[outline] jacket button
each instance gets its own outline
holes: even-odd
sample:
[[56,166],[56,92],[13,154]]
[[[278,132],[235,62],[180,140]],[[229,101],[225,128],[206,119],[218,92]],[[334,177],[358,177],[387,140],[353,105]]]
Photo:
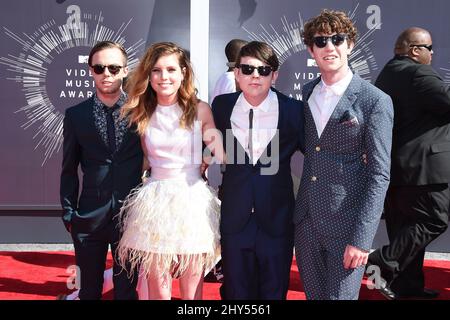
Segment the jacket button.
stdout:
[[367,165],[368,161],[367,160],[367,154],[364,154],[362,155],[363,163]]
[[318,152],[321,150],[320,146],[316,146],[315,150]]
[[314,181],[312,182],[317,181],[317,177],[316,176],[312,176],[311,179],[311,181]]

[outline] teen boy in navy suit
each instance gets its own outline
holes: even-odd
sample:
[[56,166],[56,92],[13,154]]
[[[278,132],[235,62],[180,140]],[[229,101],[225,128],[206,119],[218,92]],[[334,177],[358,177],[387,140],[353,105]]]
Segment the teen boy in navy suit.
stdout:
[[292,218],[294,207],[293,185],[290,168],[290,160],[295,151],[301,148],[303,133],[303,106],[301,102],[290,98],[271,88],[278,75],[279,62],[272,48],[265,43],[253,41],[242,48],[236,63],[235,76],[241,91],[216,97],[212,104],[214,117],[217,128],[222,132],[224,144],[227,154],[227,162],[222,181],[221,234],[225,295],[225,299],[285,299],[288,289],[290,270],[293,254],[293,227]]

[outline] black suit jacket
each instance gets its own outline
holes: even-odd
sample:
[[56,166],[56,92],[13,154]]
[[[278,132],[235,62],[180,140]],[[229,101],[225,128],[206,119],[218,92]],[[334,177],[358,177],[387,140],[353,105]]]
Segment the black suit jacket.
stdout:
[[[67,228],[70,224],[78,232],[92,232],[110,222],[113,215],[117,213],[120,208],[121,203],[132,189],[140,183],[143,155],[139,137],[133,128],[128,128],[118,149],[113,155],[103,141],[94,123],[93,108],[93,97],[73,107],[67,109],[65,114],[63,134],[64,138],[63,149],[63,157],[60,187],[60,197],[63,210],[63,221]],[[79,185],[78,168],[80,164],[83,173],[81,193],[79,196]]]
[[450,89],[431,66],[418,63],[408,57],[395,56],[383,69],[377,79],[375,85],[392,97],[394,109],[394,119],[391,174],[391,185],[424,185],[450,182]]
[[[293,224],[292,220],[294,205],[293,185],[290,166],[290,160],[294,152],[299,149],[304,150],[304,136],[303,103],[288,97],[274,90],[277,94],[279,107],[278,132],[266,148],[267,154],[272,161],[265,163],[258,162],[253,166],[243,148],[232,133],[230,118],[236,102],[241,92],[221,95],[217,96],[212,103],[212,109],[216,126],[221,132],[224,138],[224,148],[227,153],[227,163],[222,182],[221,229],[222,234],[233,234],[241,231],[250,217],[252,208],[254,208],[258,225],[267,233],[274,236],[285,236],[292,233]],[[272,166],[278,168],[274,174],[261,174],[263,170]],[[279,142],[278,147],[272,145],[277,138]],[[244,154],[245,159],[241,159]]]

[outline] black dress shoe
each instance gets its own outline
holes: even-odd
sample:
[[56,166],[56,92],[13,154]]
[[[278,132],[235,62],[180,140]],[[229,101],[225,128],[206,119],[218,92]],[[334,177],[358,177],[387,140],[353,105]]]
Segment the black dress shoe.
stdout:
[[399,297],[395,292],[391,290],[389,286],[385,283],[383,285],[376,289],[378,289],[378,290],[386,299],[391,300],[397,300]]
[[431,289],[427,288],[422,289],[424,290],[417,291],[413,291],[402,293],[398,295],[401,298],[409,298],[428,299],[433,299],[438,297],[440,293],[436,290]]
[[[394,300],[398,299],[398,297],[396,293],[391,290],[389,286],[387,281],[381,277],[380,276],[378,280],[380,283],[374,287],[387,299],[390,300]],[[365,267],[365,273],[369,278],[373,275],[376,270],[373,270],[372,266],[374,266],[378,268],[379,271],[379,267],[369,262],[368,262]]]

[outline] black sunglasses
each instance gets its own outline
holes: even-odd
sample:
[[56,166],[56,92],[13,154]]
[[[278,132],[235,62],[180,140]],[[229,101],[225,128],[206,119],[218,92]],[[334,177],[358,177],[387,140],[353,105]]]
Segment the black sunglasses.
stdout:
[[94,73],[99,74],[103,74],[106,68],[108,68],[108,71],[113,75],[115,75],[119,73],[122,67],[123,66],[114,65],[110,65],[106,66],[98,64],[92,66]]
[[417,44],[411,44],[410,47],[423,47],[427,49],[427,50],[431,52],[432,50],[432,45],[421,44],[415,45]]
[[328,36],[317,36],[313,38],[314,44],[319,48],[324,48],[327,44],[330,39],[332,43],[335,46],[339,46],[344,42],[348,35],[344,34],[334,34],[336,35]]
[[270,75],[270,74],[272,71],[272,67],[270,66],[260,66],[258,67],[246,64],[240,64],[235,67],[242,69],[241,70],[244,75],[252,75],[255,69],[257,70],[259,75],[264,77]]

